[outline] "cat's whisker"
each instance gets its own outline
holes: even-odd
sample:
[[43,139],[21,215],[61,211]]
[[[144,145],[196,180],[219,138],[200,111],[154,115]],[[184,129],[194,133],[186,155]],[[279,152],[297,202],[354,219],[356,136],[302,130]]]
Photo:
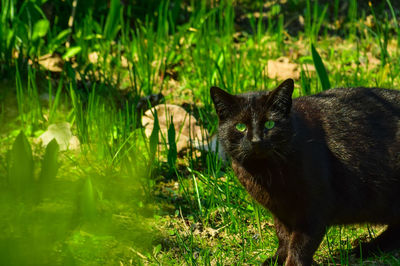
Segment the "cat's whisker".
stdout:
[[272,150],[274,154],[278,156],[278,157],[284,161],[286,161],[286,157],[281,153],[274,149]]

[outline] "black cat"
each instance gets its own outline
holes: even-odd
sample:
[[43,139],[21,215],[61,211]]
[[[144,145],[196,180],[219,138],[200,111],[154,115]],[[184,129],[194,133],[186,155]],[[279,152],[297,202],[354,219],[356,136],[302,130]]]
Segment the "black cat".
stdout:
[[292,100],[294,81],[289,78],[273,91],[267,92],[253,92],[236,95],[232,95],[216,87],[211,87],[211,94],[219,119],[219,138],[225,151],[232,159],[232,166],[239,180],[252,196],[273,214],[276,231],[279,241],[279,246],[275,256],[279,263],[287,265],[311,265],[313,256],[323,237],[327,226],[342,224],[361,223],[388,224],[387,230],[374,240],[362,246],[362,254],[368,254],[379,250],[386,251],[400,247],[400,91],[376,88],[341,88],[333,89],[311,96],[302,97]]

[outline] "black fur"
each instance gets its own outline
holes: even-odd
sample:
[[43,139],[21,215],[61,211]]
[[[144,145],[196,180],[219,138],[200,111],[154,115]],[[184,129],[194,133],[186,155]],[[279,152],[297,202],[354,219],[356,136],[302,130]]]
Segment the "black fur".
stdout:
[[[340,224],[363,223],[389,224],[388,229],[378,238],[364,246],[363,254],[383,250],[389,250],[400,247],[400,91],[376,88],[344,88],[332,89],[313,96],[302,97],[292,100],[293,82],[290,78],[272,92],[252,92],[233,96],[215,87],[211,88],[211,94],[219,119],[219,138],[225,151],[231,156],[233,168],[240,181],[253,197],[274,214],[279,246],[276,254],[279,262],[288,265],[310,265],[314,254],[324,235],[327,226]],[[234,128],[237,123],[247,124],[247,131],[240,132]],[[263,127],[267,119],[275,122],[274,128],[268,130]]]

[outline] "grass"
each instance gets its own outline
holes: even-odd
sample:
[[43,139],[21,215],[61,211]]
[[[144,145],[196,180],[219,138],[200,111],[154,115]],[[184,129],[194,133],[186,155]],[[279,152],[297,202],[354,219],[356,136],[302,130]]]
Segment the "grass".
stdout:
[[[182,156],[176,148],[176,139],[180,133],[174,130],[172,117],[164,141],[158,146],[159,127],[155,127],[150,137],[146,137],[139,123],[142,110],[135,108],[141,97],[161,92],[167,103],[189,106],[206,133],[216,134],[217,120],[209,95],[209,87],[216,85],[232,93],[273,89],[283,78],[271,74],[268,61],[288,60],[282,65],[297,64],[286,75],[297,77],[295,97],[312,94],[331,87],[368,86],[400,88],[399,32],[395,2],[364,4],[351,0],[348,7],[341,1],[301,1],[289,0],[284,3],[273,1],[150,1],[146,4],[126,5],[117,0],[89,2],[77,1],[78,6],[73,13],[73,1],[64,1],[56,5],[35,0],[19,2],[2,0],[0,20],[0,139],[1,143],[0,156],[0,264],[11,265],[39,264],[43,265],[232,264],[258,264],[275,252],[277,245],[271,214],[253,201],[237,180],[230,166],[213,153],[188,149]],[[320,264],[399,264],[398,254],[385,254],[361,260],[352,257],[348,252],[358,239],[371,239],[384,228],[368,224],[330,228],[314,258]],[[36,140],[50,125],[67,121],[80,142],[80,150],[62,150],[54,141],[45,148]],[[51,62],[62,69],[57,71],[43,63],[43,55],[54,55]]]

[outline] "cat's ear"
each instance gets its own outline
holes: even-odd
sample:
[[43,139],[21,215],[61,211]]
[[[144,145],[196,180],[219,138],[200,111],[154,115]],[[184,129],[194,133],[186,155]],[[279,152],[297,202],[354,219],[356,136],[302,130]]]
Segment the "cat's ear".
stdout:
[[275,89],[268,94],[268,102],[271,106],[271,109],[278,112],[283,113],[285,116],[289,114],[291,109],[292,103],[292,95],[294,88],[294,81],[291,79],[287,79],[282,83]]
[[234,107],[236,103],[236,99],[234,95],[232,95],[217,87],[211,87],[210,92],[211,97],[213,101],[218,117],[222,120],[226,119],[231,114]]

